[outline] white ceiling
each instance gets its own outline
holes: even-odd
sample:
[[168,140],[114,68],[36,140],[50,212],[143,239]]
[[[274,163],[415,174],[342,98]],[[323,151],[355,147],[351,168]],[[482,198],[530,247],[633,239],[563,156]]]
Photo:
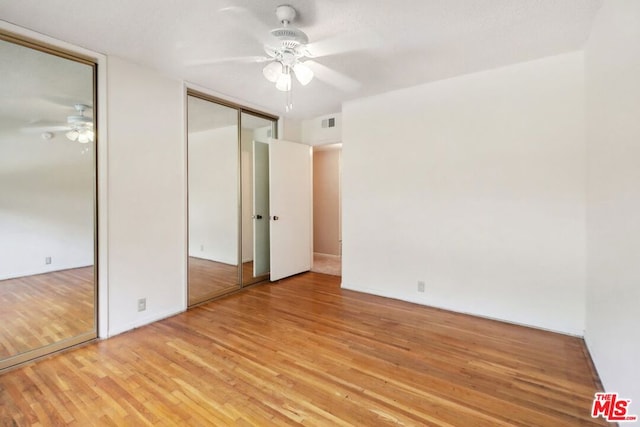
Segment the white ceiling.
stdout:
[[[285,96],[261,75],[262,63],[243,63],[193,64],[229,57],[264,55],[257,34],[278,26],[274,13],[275,7],[288,0],[46,0],[0,0],[0,18],[4,20],[107,55],[116,55],[163,71],[169,74],[281,115],[296,118],[308,118],[339,111],[343,101],[422,83],[580,49],[588,37],[593,18],[603,0],[289,0],[299,13],[297,25],[308,34],[311,42],[332,39],[332,47],[362,47],[356,51],[317,58],[317,62],[359,82],[359,87],[344,91],[315,78],[306,88],[295,84],[293,93],[294,109],[291,113],[284,113]],[[233,12],[220,10],[234,6]],[[236,13],[244,9],[251,13]]]

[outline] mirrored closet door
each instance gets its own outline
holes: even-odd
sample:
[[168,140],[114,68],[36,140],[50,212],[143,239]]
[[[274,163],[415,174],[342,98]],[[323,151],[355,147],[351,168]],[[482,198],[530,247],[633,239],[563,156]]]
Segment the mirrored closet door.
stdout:
[[193,96],[188,95],[188,184],[189,252],[188,269],[189,305],[193,305],[239,288],[241,281],[238,267],[239,263],[239,178],[240,171],[238,137],[238,113],[235,109]]
[[0,33],[0,156],[0,370],[5,368],[97,337],[96,302],[96,161],[95,97],[96,65],[89,60]]
[[226,103],[196,92],[189,91],[187,97],[188,136],[187,140],[188,174],[188,251],[188,294],[189,307],[269,278],[269,211],[268,188],[268,140],[275,135],[277,118],[251,111],[246,111],[242,107]]
[[243,284],[250,284],[268,278],[270,266],[270,220],[269,197],[269,150],[268,145],[275,132],[275,121],[246,112],[241,113],[242,190],[242,234]]

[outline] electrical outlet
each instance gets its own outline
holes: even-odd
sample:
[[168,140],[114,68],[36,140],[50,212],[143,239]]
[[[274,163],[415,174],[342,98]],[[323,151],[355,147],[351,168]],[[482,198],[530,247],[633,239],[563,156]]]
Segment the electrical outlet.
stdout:
[[200,251],[204,251],[204,245],[200,245]]
[[45,260],[45,264],[47,264],[47,265],[52,263],[52,257],[48,256],[50,257],[46,257]]
[[140,298],[142,299],[138,299],[138,312],[145,311],[146,309],[146,298]]
[[425,282],[423,281],[418,281],[418,283],[417,288],[418,292],[425,292]]

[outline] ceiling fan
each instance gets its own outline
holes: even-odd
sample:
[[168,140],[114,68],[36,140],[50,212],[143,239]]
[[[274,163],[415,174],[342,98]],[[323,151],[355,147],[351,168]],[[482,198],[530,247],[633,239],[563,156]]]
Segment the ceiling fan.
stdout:
[[[294,7],[285,4],[277,7],[275,11],[276,16],[281,25],[277,28],[265,31],[261,34],[255,34],[257,39],[263,41],[263,49],[267,56],[258,56],[222,58],[206,61],[192,62],[191,65],[207,65],[226,62],[267,63],[263,68],[263,74],[266,79],[273,83],[278,90],[285,92],[291,92],[292,88],[293,76],[301,85],[306,86],[315,78],[346,92],[353,92],[361,86],[359,82],[339,72],[317,62],[313,59],[334,54],[366,48],[371,41],[359,34],[332,39],[328,39],[310,43],[309,39],[306,33],[293,25],[297,13]],[[239,7],[228,7],[221,10],[238,19],[243,27],[262,29],[264,25],[246,9]],[[289,99],[287,103],[287,111],[291,107]]]
[[264,46],[265,53],[272,59],[263,69],[263,74],[267,80],[273,82],[278,90],[285,91],[291,91],[291,74],[293,73],[299,82],[305,87],[314,77],[313,71],[305,64],[304,59],[312,55],[307,50],[308,36],[301,30],[291,25],[296,15],[295,9],[287,4],[276,7],[276,16],[283,26],[270,31],[271,40],[267,41]]
[[68,116],[65,125],[37,126],[22,128],[22,131],[32,133],[40,133],[44,139],[52,139],[55,132],[65,132],[65,136],[72,141],[77,141],[80,143],[86,143],[93,142],[95,137],[94,129],[94,125],[91,117],[85,116],[85,111],[89,110],[93,107],[85,104],[78,103],[73,105],[76,113]]

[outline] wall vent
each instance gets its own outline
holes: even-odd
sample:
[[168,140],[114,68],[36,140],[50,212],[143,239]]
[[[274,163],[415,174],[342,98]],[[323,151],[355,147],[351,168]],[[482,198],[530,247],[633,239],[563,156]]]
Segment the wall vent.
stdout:
[[335,127],[335,118],[330,118],[326,119],[323,119],[321,123],[321,127],[324,128],[331,128]]

